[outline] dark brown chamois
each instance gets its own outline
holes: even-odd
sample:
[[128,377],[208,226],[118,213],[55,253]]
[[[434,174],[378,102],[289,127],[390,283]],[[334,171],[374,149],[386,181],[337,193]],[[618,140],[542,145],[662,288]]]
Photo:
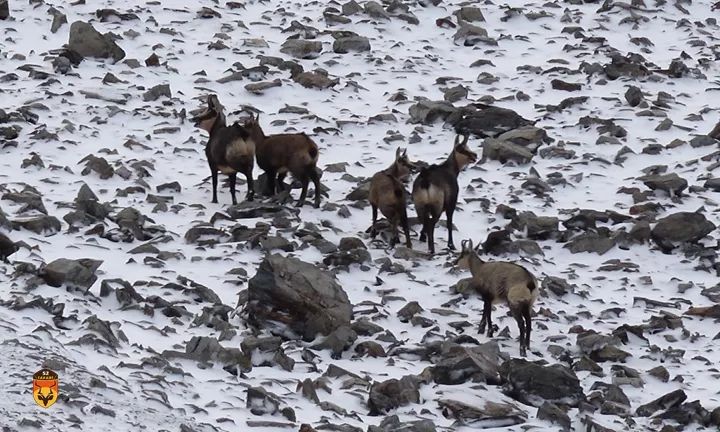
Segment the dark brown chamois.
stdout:
[[509,262],[484,262],[473,248],[472,240],[464,240],[462,244],[462,251],[456,262],[457,266],[462,269],[470,269],[473,278],[472,286],[484,301],[483,315],[479,327],[479,333],[484,333],[487,325],[487,336],[492,338],[494,330],[491,317],[492,305],[496,303],[506,303],[518,325],[520,334],[520,355],[525,357],[529,348],[530,341],[532,308],[538,296],[537,280],[527,269],[517,264]]
[[256,146],[256,156],[258,166],[267,173],[267,195],[274,195],[276,186],[279,193],[285,188],[284,179],[288,172],[302,184],[301,194],[296,204],[297,208],[304,205],[310,180],[314,183],[315,193],[315,200],[314,205],[317,209],[320,205],[320,177],[316,167],[319,154],[318,147],[314,141],[304,133],[289,133],[266,135],[260,125],[259,114],[245,122],[245,127]]
[[455,139],[454,148],[446,161],[441,164],[435,164],[423,169],[413,183],[412,196],[418,218],[422,225],[422,230],[420,236],[420,241],[427,239],[430,254],[435,254],[434,241],[434,229],[443,211],[447,214],[448,240],[448,246],[451,251],[455,249],[452,234],[452,219],[457,203],[459,188],[457,178],[460,172],[466,165],[477,161],[477,155],[467,147],[468,135],[461,142],[459,134]]
[[218,171],[228,175],[230,182],[230,187],[233,204],[237,204],[236,195],[236,180],[238,171],[245,175],[248,187],[247,200],[252,201],[254,197],[254,188],[253,173],[256,145],[246,130],[237,122],[227,127],[223,108],[216,95],[209,95],[207,99],[207,107],[205,111],[193,118],[194,124],[209,133],[209,138],[205,148],[205,153],[211,173],[213,190],[212,197],[212,203],[217,203]]
[[393,235],[391,242],[391,247],[399,242],[399,235],[398,224],[402,225],[406,240],[406,247],[412,248],[409,230],[406,193],[403,183],[409,179],[410,174],[416,167],[414,163],[409,160],[406,149],[397,148],[395,162],[387,169],[377,172],[371,179],[369,195],[369,201],[372,207],[372,216],[371,237],[375,238],[377,233],[375,226],[379,209],[391,224]]

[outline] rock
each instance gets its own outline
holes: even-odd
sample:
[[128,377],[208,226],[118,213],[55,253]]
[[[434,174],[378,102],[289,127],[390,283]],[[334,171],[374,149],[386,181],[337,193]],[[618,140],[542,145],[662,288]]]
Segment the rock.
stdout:
[[687,188],[688,184],[687,180],[680,177],[675,173],[671,173],[667,174],[661,174],[638,177],[638,180],[642,181],[648,187],[653,190],[662,190],[673,196],[680,195],[683,190]]
[[553,403],[545,402],[538,408],[537,415],[538,419],[547,421],[560,427],[562,431],[566,432],[571,431],[572,423],[567,413],[559,407]]
[[569,293],[574,293],[574,285],[569,284],[566,280],[558,277],[552,276],[545,276],[541,284],[542,288],[551,292],[560,297],[561,297]]
[[661,410],[666,410],[681,405],[687,398],[687,396],[683,390],[679,389],[666,394],[652,401],[637,408],[636,415],[642,417],[649,417]]
[[585,400],[585,395],[577,377],[573,371],[562,365],[542,366],[523,359],[512,359],[505,362],[500,366],[499,371],[503,384],[503,390],[509,396],[521,402],[532,406],[539,407],[546,402],[576,407]]
[[674,59],[669,66],[668,71],[668,75],[675,78],[681,78],[689,73],[690,71],[687,65],[685,65],[682,61],[678,59]]
[[408,404],[420,402],[420,397],[419,388],[422,380],[415,376],[409,375],[399,379],[391,379],[381,382],[376,382],[372,384],[369,395],[368,404],[370,411],[369,415],[373,416],[382,414]]
[[642,92],[640,88],[630,85],[628,89],[625,94],[625,98],[630,106],[635,107],[639,105],[643,101],[644,97]]
[[536,216],[533,212],[525,211],[514,217],[511,223],[511,227],[517,230],[526,232],[527,238],[538,240],[543,240],[554,237],[558,235],[559,219],[552,216]]
[[264,219],[281,218],[293,217],[299,215],[299,210],[293,207],[288,207],[281,205],[269,203],[264,203],[256,201],[245,201],[235,205],[231,206],[227,209],[227,213],[233,220],[242,219],[251,219],[260,218]]
[[169,84],[161,84],[154,86],[143,94],[143,101],[148,102],[155,101],[162,97],[172,98],[171,90]]
[[80,160],[78,164],[87,163],[81,172],[81,174],[85,176],[93,172],[97,173],[101,179],[105,180],[110,178],[114,176],[115,172],[114,168],[109,164],[105,158],[99,157],[92,155],[88,155]]
[[362,52],[371,50],[371,45],[369,39],[365,37],[357,35],[353,35],[355,36],[341,37],[335,40],[333,44],[333,52],[343,54],[350,52]]
[[430,368],[434,382],[438,384],[456,385],[470,381],[495,385],[500,384],[500,377],[498,372],[500,357],[500,350],[496,342],[492,341],[472,348],[465,347],[461,345],[449,343],[443,344],[442,351],[434,361],[435,365]]
[[244,87],[248,92],[256,94],[263,94],[267,90],[273,88],[282,86],[282,82],[280,79],[276,79],[272,81],[259,82],[247,84]]
[[290,421],[295,422],[296,420],[296,416],[294,410],[285,404],[280,397],[260,387],[252,387],[247,390],[246,406],[252,414],[260,416],[261,415],[275,415],[280,414]]
[[280,52],[284,53],[296,58],[303,59],[313,59],[318,57],[322,51],[322,43],[318,41],[313,41],[297,39],[289,39],[285,41],[281,47]]
[[456,19],[469,22],[484,21],[485,19],[480,9],[480,8],[472,6],[465,6],[454,12],[454,15],[458,18]]
[[55,234],[61,230],[61,222],[56,217],[43,215],[29,218],[17,219],[12,221],[13,227],[15,229],[19,229],[21,228],[26,229],[40,235],[50,236]]
[[668,252],[674,248],[676,243],[695,243],[697,242],[716,229],[716,225],[707,220],[703,214],[691,212],[678,212],[660,219],[651,231],[651,238],[663,251]]
[[508,141],[504,141],[492,138],[487,138],[484,142],[483,147],[482,162],[489,160],[496,160],[503,164],[509,161],[520,164],[528,163],[532,160],[533,155],[530,151],[523,147]]
[[335,359],[339,359],[342,353],[350,348],[358,338],[357,334],[350,326],[341,326],[327,336],[324,341],[314,347],[317,349],[328,349],[332,352],[331,357]]
[[18,246],[8,237],[0,231],[0,261],[4,261],[7,262],[7,258],[13,254],[18,251]]
[[551,87],[556,90],[567,91],[571,92],[578,91],[582,89],[582,84],[572,83],[557,79],[553,79],[551,82]]
[[453,103],[466,98],[469,95],[468,88],[462,85],[458,85],[453,87],[442,90],[444,94],[444,100],[448,102]]
[[60,258],[48,264],[40,271],[40,275],[47,284],[54,287],[60,287],[64,285],[75,288],[86,288],[88,291],[98,278],[95,273],[103,263],[103,261],[91,259],[83,259],[73,260],[64,258]]
[[636,54],[630,54],[626,56],[623,56],[619,54],[614,54],[610,63],[604,66],[603,69],[608,78],[612,80],[625,76],[635,78],[642,77],[650,75],[650,70],[642,64],[644,60],[642,57]]
[[292,76],[293,80],[304,87],[308,88],[325,89],[333,87],[339,83],[339,78],[332,79],[328,77],[327,73],[323,73],[314,71],[312,72],[304,72],[298,73]]
[[366,2],[363,8],[365,13],[374,18],[386,19],[390,19],[390,17],[382,6],[382,5],[375,1],[371,0]]
[[105,58],[112,58],[116,63],[125,57],[125,52],[120,48],[109,34],[104,35],[98,32],[91,24],[81,21],[76,21],[71,25],[69,36],[68,48],[84,57]]
[[216,338],[208,337],[193,336],[186,345],[185,352],[181,352],[169,350],[163,351],[161,355],[167,359],[178,358],[182,358],[200,362],[217,361],[223,364],[226,370],[232,374],[237,375],[238,370],[244,372],[251,370],[251,363],[249,358],[237,348],[226,348],[222,346]]
[[501,403],[490,401],[485,401],[482,407],[470,405],[466,403],[447,399],[439,399],[438,404],[443,414],[447,418],[455,418],[458,426],[463,425],[470,424],[474,427],[479,428],[487,427],[492,428],[507,427],[524,423],[527,419],[527,414],[514,405],[507,403]]
[[715,192],[720,192],[720,178],[713,178],[706,180],[706,181],[703,186],[704,188],[709,189]]
[[717,145],[718,143],[718,139],[707,135],[699,135],[692,138],[689,142],[691,147],[696,148]]
[[454,125],[456,132],[460,134],[472,134],[481,138],[495,138],[504,133],[525,126],[531,126],[535,123],[524,118],[512,110],[488,105],[475,104],[478,108],[466,113],[459,121],[455,122]]
[[586,232],[575,237],[567,243],[564,247],[569,249],[572,254],[584,252],[597,253],[598,255],[602,255],[614,247],[616,243],[614,239],[603,235],[597,232]]
[[[393,415],[384,418],[378,426],[370,425],[368,428],[367,432],[437,432],[435,424],[430,420],[424,420],[404,422],[400,421],[397,415]],[[362,429],[358,430],[346,430],[344,429],[340,432],[362,432]]]
[[462,21],[458,21],[459,26],[456,32],[453,36],[453,41],[457,44],[467,46],[472,46],[480,42],[490,40],[487,32],[484,28]]
[[328,272],[318,269],[315,265],[301,261],[295,258],[288,258],[275,254],[265,258],[260,265],[255,276],[249,280],[247,309],[249,313],[249,321],[252,325],[263,328],[272,328],[268,321],[280,320],[290,329],[308,341],[314,339],[318,333],[326,336],[343,326],[349,327],[352,316],[352,307],[345,292],[334,277]]
[[420,123],[426,125],[433,125],[437,120],[441,120],[445,121],[450,115],[458,111],[451,103],[444,101],[436,101],[422,100],[409,107],[410,123]]

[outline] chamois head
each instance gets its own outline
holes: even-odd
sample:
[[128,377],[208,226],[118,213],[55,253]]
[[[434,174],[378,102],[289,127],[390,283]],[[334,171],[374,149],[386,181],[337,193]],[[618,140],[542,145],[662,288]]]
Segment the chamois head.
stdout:
[[457,165],[459,170],[461,170],[469,164],[477,161],[477,154],[469,149],[467,145],[469,137],[469,135],[465,135],[462,141],[460,139],[460,135],[457,135],[455,139],[452,155]]
[[408,158],[407,153],[407,149],[399,148],[396,151],[395,164],[398,176],[399,179],[404,182],[407,182],[411,173],[415,172],[417,169],[417,165]]
[[259,122],[259,112],[254,115],[251,111],[246,109],[244,110],[250,114],[248,118],[244,121],[243,126],[250,134],[252,136],[256,136],[265,137],[264,131],[262,129]]
[[477,253],[473,246],[473,241],[469,239],[467,240],[463,240],[461,243],[462,250],[454,265],[461,269],[466,270],[470,269],[471,265],[471,259],[473,256],[477,257]]
[[207,106],[205,110],[192,119],[196,127],[198,127],[209,132],[211,131],[218,120],[224,121],[225,119],[223,112],[223,107],[220,103],[216,94],[212,94],[207,96]]

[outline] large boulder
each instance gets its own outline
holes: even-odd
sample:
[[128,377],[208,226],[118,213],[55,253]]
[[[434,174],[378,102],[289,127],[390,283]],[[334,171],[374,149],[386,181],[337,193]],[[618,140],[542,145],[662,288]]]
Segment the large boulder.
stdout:
[[444,101],[438,101],[422,100],[409,107],[410,123],[419,123],[427,125],[432,125],[435,121],[440,120],[444,121],[450,116],[456,113],[459,109],[452,105],[452,103]]
[[466,112],[465,115],[454,124],[457,133],[462,134],[472,134],[481,138],[494,138],[511,130],[534,124],[534,122],[524,118],[514,111],[509,109],[479,104],[474,104],[471,110]]
[[95,274],[98,268],[102,265],[103,261],[85,258],[85,259],[72,260],[64,258],[60,258],[46,265],[40,274],[47,284],[54,287],[59,287],[65,285],[69,287],[89,289],[95,282],[98,278]]
[[9,256],[17,252],[18,248],[17,246],[11,239],[1,232],[0,233],[0,261],[6,261]]
[[522,164],[530,162],[533,157],[533,153],[524,147],[511,142],[492,138],[489,138],[484,141],[483,147],[482,162],[489,160],[496,160],[503,164],[509,161],[512,161],[518,164]]
[[562,365],[543,366],[523,359],[512,359],[502,364],[499,370],[503,383],[504,392],[509,396],[525,404],[539,407],[548,402],[575,407],[586,398],[578,378],[572,370]]
[[368,402],[368,406],[370,410],[370,415],[379,415],[403,406],[413,403],[420,403],[420,398],[419,387],[423,380],[416,376],[408,375],[399,379],[391,379],[381,382],[374,383],[371,387]]
[[674,243],[692,243],[697,242],[716,229],[716,225],[711,222],[701,213],[687,212],[678,212],[660,219],[651,231],[651,238],[663,251],[668,252],[674,248]]
[[[315,265],[296,259],[275,254],[266,257],[260,265],[256,274],[249,282],[247,307],[250,323],[257,327],[277,327],[270,322],[283,325],[307,341],[313,340],[318,333],[327,336],[337,329],[343,326],[349,327],[352,316],[352,306],[345,292],[332,274],[319,268]],[[286,335],[281,329],[280,334]]]
[[433,380],[438,384],[456,385],[470,381],[491,384],[499,384],[499,375],[498,370],[500,358],[500,351],[496,342],[492,341],[476,347],[466,347],[456,344],[444,344],[439,358],[435,361],[435,365],[431,369]]
[[76,21],[71,25],[69,37],[68,48],[84,57],[105,58],[111,58],[116,62],[125,58],[125,53],[123,49],[119,47],[110,34],[102,34],[95,29],[91,24],[81,21]]

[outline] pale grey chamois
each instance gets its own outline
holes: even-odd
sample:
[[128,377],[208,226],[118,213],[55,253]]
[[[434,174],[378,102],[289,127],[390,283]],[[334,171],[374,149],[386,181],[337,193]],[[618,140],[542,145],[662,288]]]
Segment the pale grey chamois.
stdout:
[[509,262],[485,262],[478,255],[471,240],[463,240],[462,245],[462,251],[455,265],[462,269],[469,269],[472,274],[472,286],[483,300],[484,308],[479,328],[480,334],[484,333],[487,325],[487,336],[492,338],[494,330],[491,318],[492,305],[496,303],[506,303],[518,325],[520,333],[520,355],[525,357],[529,348],[531,328],[531,320],[532,308],[538,296],[537,280],[532,273],[522,266]]
[[412,243],[410,238],[407,211],[407,202],[404,184],[409,178],[410,174],[416,169],[416,165],[407,156],[407,150],[399,148],[396,151],[395,160],[391,166],[374,174],[371,180],[369,194],[369,199],[372,209],[372,216],[371,237],[375,238],[377,232],[375,226],[379,210],[391,224],[393,236],[391,240],[391,247],[399,242],[399,232],[398,225],[402,226],[405,235],[407,248],[412,248]]

